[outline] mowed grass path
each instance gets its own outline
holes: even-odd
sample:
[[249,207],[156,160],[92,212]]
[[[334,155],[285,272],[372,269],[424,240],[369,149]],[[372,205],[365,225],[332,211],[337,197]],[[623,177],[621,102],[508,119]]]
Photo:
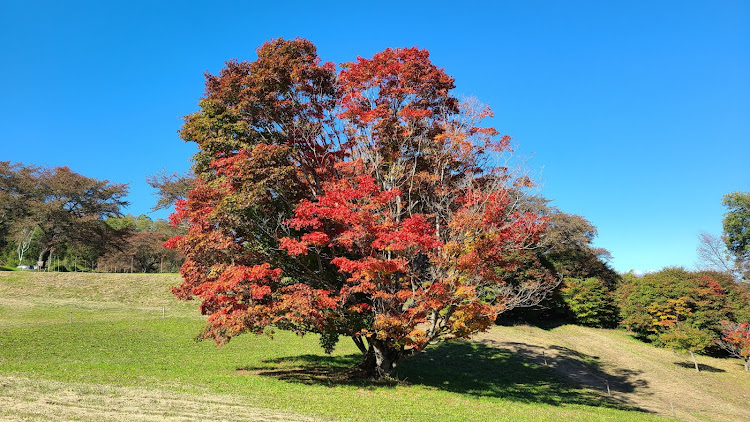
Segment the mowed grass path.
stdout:
[[365,421],[420,420],[471,421],[517,420],[657,420],[660,416],[642,411],[625,409],[629,406],[592,389],[585,389],[563,382],[553,368],[508,348],[480,342],[457,342],[438,346],[403,364],[398,373],[401,383],[379,384],[341,377],[341,371],[359,361],[358,352],[349,339],[343,339],[332,356],[323,355],[315,336],[302,337],[279,331],[273,337],[242,335],[223,347],[193,340],[204,323],[193,302],[177,302],[168,290],[180,280],[174,275],[1,272],[0,281],[0,419],[13,420],[340,420]]

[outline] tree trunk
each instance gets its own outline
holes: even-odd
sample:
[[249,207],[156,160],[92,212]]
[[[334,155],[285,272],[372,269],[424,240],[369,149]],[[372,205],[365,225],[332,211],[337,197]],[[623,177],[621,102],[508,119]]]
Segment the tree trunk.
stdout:
[[369,378],[375,378],[375,357],[373,347],[370,345],[364,354],[363,359],[361,363],[357,365],[357,369],[361,372],[364,377]]
[[50,248],[43,248],[40,253],[38,259],[37,263],[37,267],[38,269],[42,269],[46,268],[47,264],[47,260],[49,259],[51,252],[52,252]]
[[393,371],[398,363],[398,351],[390,348],[383,341],[375,340],[370,344],[373,344],[373,348],[375,360],[375,377],[379,379],[384,378],[391,378]]
[[699,365],[698,365],[693,352],[691,351],[689,351],[690,354],[693,360],[695,368],[697,372],[700,372]]
[[368,353],[368,349],[364,342],[362,338],[358,336],[352,336],[351,338],[360,351],[365,355]]
[[744,366],[746,371],[750,371],[750,357],[746,357],[744,360]]
[[389,348],[384,341],[370,338],[368,338],[368,347],[363,359],[358,368],[366,378],[384,379],[391,378],[394,369],[397,363],[393,356],[399,351]]
[[[367,338],[368,347],[364,353],[364,358],[357,368],[364,373],[362,374],[366,377],[378,379],[388,379],[393,377],[393,373],[398,364],[417,353],[417,349],[412,349],[406,350],[392,347],[385,341],[371,338]],[[355,338],[355,343],[359,346],[364,343],[360,339],[358,342]],[[362,346],[360,350],[365,350]]]

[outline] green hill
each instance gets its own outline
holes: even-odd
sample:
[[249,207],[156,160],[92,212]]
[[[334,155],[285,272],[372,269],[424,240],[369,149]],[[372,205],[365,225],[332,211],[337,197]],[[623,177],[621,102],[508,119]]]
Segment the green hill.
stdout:
[[704,371],[697,375],[683,356],[642,344],[622,332],[566,326],[547,331],[530,327],[498,327],[470,342],[447,343],[432,348],[398,368],[399,384],[379,384],[347,378],[344,370],[359,360],[355,345],[343,339],[333,356],[323,355],[315,336],[300,337],[282,331],[269,336],[242,335],[223,347],[192,340],[203,325],[195,302],[177,302],[168,289],[180,281],[176,275],[2,272],[0,279],[0,420],[354,420],[358,421],[425,420],[623,420],[656,420],[676,414],[678,418],[692,420],[750,420],[750,374],[745,374],[739,361],[698,357]]

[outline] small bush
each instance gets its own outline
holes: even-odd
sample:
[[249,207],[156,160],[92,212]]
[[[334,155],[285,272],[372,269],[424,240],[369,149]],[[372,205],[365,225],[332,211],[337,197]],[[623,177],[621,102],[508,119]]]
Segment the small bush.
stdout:
[[561,296],[575,322],[581,325],[596,327],[614,327],[617,323],[617,309],[612,298],[610,293],[602,281],[597,278],[592,277],[587,279],[570,278],[566,278],[560,291]]

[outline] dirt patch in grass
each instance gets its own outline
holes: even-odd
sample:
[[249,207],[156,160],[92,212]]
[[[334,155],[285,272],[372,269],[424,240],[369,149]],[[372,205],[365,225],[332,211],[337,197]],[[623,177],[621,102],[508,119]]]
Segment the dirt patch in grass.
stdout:
[[75,384],[36,379],[13,377],[0,377],[0,400],[3,404],[0,411],[0,420],[18,419],[27,420],[62,421],[84,420],[111,421],[300,421],[310,422],[322,420],[293,413],[249,406],[235,397],[205,394],[197,395],[164,390],[100,385]]
[[697,374],[691,362],[687,364],[688,357],[637,341],[622,331],[594,329],[574,326],[564,326],[549,330],[526,326],[497,327],[486,333],[476,336],[475,340],[495,347],[512,351],[539,365],[550,367],[563,378],[575,384],[589,388],[622,404],[666,416],[674,416],[686,420],[742,421],[750,420],[750,374],[746,374],[738,360],[713,358],[702,356],[697,357],[699,363],[705,370]]

